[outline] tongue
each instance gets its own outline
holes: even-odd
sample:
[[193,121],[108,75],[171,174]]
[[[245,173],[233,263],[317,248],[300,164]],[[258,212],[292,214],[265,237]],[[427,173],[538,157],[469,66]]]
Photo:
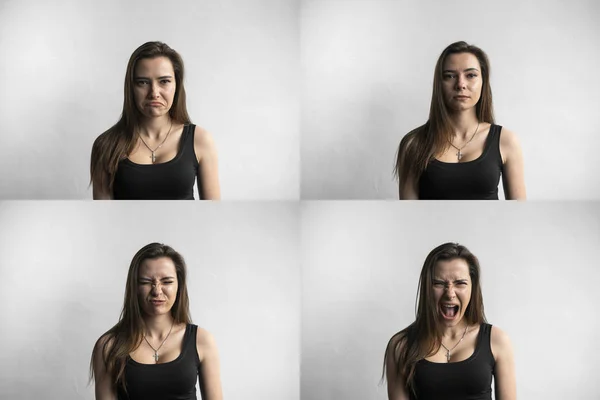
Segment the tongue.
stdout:
[[444,307],[445,313],[446,316],[450,317],[454,317],[456,313],[456,307]]

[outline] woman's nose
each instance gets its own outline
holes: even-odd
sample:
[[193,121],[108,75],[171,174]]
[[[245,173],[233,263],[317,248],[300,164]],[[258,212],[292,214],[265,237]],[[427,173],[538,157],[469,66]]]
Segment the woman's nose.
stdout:
[[159,90],[158,85],[154,84],[152,84],[150,92],[150,96],[153,98],[157,97],[159,92]]

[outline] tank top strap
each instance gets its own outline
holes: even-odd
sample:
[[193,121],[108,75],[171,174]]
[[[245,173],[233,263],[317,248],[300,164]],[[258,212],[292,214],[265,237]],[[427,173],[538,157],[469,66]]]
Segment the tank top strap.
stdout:
[[198,168],[198,164],[196,155],[194,147],[195,125],[193,124],[189,124],[184,127],[182,134],[181,143],[181,149],[182,155],[185,159],[189,160],[194,164],[196,169]]
[[186,353],[192,356],[197,366],[200,366],[200,362],[198,354],[196,345],[197,341],[197,330],[198,326],[193,324],[188,324],[185,335],[183,347],[185,348]]
[[477,345],[477,350],[476,350],[480,357],[482,356],[489,359],[492,364],[496,364],[491,349],[491,335],[492,325],[487,323],[482,323],[480,327],[480,331],[478,340]]
[[490,152],[488,151],[493,148],[495,144],[499,143],[498,139],[499,137],[499,128],[501,128],[497,125],[492,124],[489,129],[489,132],[485,142],[484,149],[484,153]]

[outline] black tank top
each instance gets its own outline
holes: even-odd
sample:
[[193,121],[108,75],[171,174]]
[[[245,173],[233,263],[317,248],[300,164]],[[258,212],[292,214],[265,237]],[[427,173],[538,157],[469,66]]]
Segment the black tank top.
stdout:
[[188,324],[184,336],[181,354],[173,361],[161,364],[141,364],[128,357],[125,369],[125,380],[127,387],[127,395],[120,384],[118,388],[118,400],[197,400],[195,384],[199,375],[200,363],[196,346],[197,325]]
[[127,158],[120,161],[115,175],[113,187],[113,199],[118,200],[194,200],[193,188],[197,175],[198,163],[194,148],[194,138],[195,124],[185,125],[181,138],[177,155],[171,160],[164,163],[145,165],[134,163]]
[[461,163],[445,163],[433,158],[419,179],[419,199],[430,200],[498,200],[498,186],[503,167],[500,151],[500,135],[502,127],[498,125],[491,125],[482,155],[478,158],[472,161]]
[[424,359],[417,362],[414,381],[417,397],[411,394],[411,399],[416,400],[491,400],[491,386],[495,365],[490,343],[491,325],[483,323],[480,327],[474,353],[468,359],[453,363],[434,363]]

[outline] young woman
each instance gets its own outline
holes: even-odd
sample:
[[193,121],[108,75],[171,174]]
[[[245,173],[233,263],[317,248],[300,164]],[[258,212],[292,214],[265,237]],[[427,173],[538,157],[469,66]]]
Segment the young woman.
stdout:
[[512,348],[507,334],[497,327],[486,324],[480,280],[480,266],[477,258],[465,247],[454,243],[446,243],[432,250],[425,260],[420,277],[416,320],[409,326],[393,336],[387,346],[384,361],[384,370],[388,384],[388,396],[390,400],[405,400],[412,399],[425,400],[454,399],[491,400],[491,384],[493,375],[495,386],[495,399],[500,400],[516,400],[516,384]]
[[436,199],[477,200],[498,199],[498,186],[501,175],[506,199],[526,200],[523,160],[520,145],[516,136],[512,131],[495,124],[493,115],[492,94],[489,80],[490,66],[486,54],[478,47],[462,42],[456,42],[447,47],[439,57],[435,69],[432,97],[428,122],[405,135],[400,144],[396,162],[395,173],[399,180],[399,199]]
[[196,399],[196,382],[198,378],[202,400],[222,400],[218,351],[212,335],[203,329],[191,324],[186,283],[186,266],[183,257],[169,246],[153,242],[139,250],[131,262],[126,285],[124,305],[119,322],[99,338],[94,347],[91,362],[90,380],[95,378],[95,391],[97,400],[141,400]]
[[205,130],[192,124],[187,112],[184,79],[184,66],[181,55],[162,42],[148,42],[136,49],[130,58],[126,71],[123,110],[120,120],[112,127],[97,138],[93,145],[91,157],[91,178],[94,199],[194,199],[193,186],[197,180],[200,199],[220,199],[217,152],[212,136]]

